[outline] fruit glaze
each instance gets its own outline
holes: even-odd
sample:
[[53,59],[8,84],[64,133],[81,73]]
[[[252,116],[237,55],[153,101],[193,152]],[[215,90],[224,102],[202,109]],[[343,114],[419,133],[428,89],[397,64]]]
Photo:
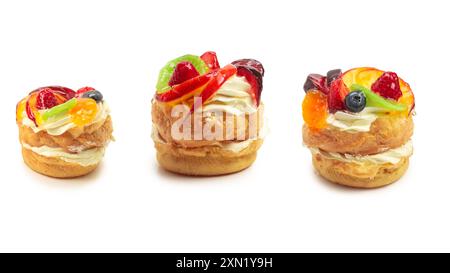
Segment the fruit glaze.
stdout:
[[50,135],[59,136],[72,129],[81,129],[86,126],[105,120],[109,114],[109,107],[103,101],[103,94],[91,87],[85,87],[75,91],[69,88],[58,86],[39,87],[18,103],[16,109],[16,117],[17,123],[29,127],[36,133],[44,131]]
[[350,132],[366,132],[370,131],[371,124],[380,116],[385,115],[400,115],[406,117],[413,114],[415,106],[414,96],[409,84],[404,81],[393,72],[385,72],[375,68],[365,67],[351,69],[343,73],[338,69],[329,71],[326,76],[315,74],[309,74],[303,88],[306,93],[303,103],[303,117],[306,124],[313,130],[320,130],[329,127]]
[[210,111],[217,110],[238,115],[244,113],[256,112],[260,102],[260,98],[263,85],[264,68],[260,62],[253,59],[243,59],[237,60],[223,67],[220,66],[215,52],[209,51],[200,56],[190,55],[185,55],[170,61],[161,69],[157,83],[155,99],[159,102],[165,103],[171,106],[182,104],[188,105],[194,112],[194,97],[200,98],[202,103],[203,111]]

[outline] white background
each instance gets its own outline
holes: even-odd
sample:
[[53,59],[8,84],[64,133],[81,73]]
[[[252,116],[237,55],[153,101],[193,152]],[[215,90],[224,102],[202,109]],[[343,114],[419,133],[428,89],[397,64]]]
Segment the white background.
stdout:
[[[217,251],[221,252],[254,251],[286,252],[320,251],[450,251],[450,182],[448,177],[450,82],[449,4],[445,1],[293,1],[0,1],[0,111],[1,123],[0,146],[1,155],[0,204],[0,251],[111,251],[168,252]],[[263,96],[271,130],[252,167],[238,174],[212,178],[192,178],[169,174],[157,166],[151,134],[150,102],[159,70],[168,60],[187,53],[200,54],[208,50],[216,51],[222,65],[244,57],[259,59],[266,67]],[[301,145],[301,103],[304,93],[301,87],[308,72],[325,73],[330,69],[340,68],[344,70],[358,66],[371,66],[394,71],[411,84],[417,99],[414,142],[415,150],[408,173],[397,183],[377,190],[356,190],[333,185],[314,175],[309,151]],[[90,85],[102,91],[112,108],[116,142],[111,144],[101,167],[93,174],[81,179],[59,180],[44,177],[29,170],[22,162],[15,119],[15,104],[32,89],[53,83],[74,88]]]

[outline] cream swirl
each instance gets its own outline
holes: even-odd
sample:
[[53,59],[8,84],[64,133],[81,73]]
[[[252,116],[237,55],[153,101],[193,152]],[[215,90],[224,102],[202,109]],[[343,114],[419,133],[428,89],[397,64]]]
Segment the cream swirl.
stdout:
[[225,82],[218,90],[212,98],[203,105],[203,112],[223,112],[235,115],[249,114],[253,113],[257,111],[257,107],[249,93],[250,85],[245,78],[240,76],[234,75]]
[[366,107],[364,110],[358,113],[350,113],[342,111],[338,111],[333,114],[329,114],[327,121],[328,124],[333,127],[343,131],[356,132],[370,132],[371,124],[379,117],[380,113],[385,112],[385,110],[380,108],[372,107]]
[[[73,128],[77,127],[77,125],[73,123],[71,118],[69,114],[64,115],[57,119],[51,120],[43,123],[38,126],[36,126],[34,122],[28,118],[26,112],[24,112],[23,117],[22,124],[32,129],[36,133],[44,131],[50,135],[57,136],[61,135]],[[98,110],[96,116],[91,124],[96,124],[94,123],[103,122],[107,118],[110,113],[110,109],[106,102],[102,102],[97,104]]]

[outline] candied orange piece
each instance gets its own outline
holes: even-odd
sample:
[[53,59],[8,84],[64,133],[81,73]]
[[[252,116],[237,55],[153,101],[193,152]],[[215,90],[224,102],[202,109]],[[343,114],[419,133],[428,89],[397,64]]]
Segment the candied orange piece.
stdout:
[[95,100],[88,98],[82,98],[78,99],[77,104],[70,110],[69,114],[71,115],[72,121],[75,124],[80,127],[81,127],[90,123],[94,120],[97,114],[98,110],[97,104]]
[[327,100],[327,96],[319,91],[316,90],[312,91],[308,91],[303,101],[302,107],[303,113],[303,118],[305,122],[310,128],[315,129],[324,129],[327,125],[328,109]]
[[26,105],[28,97],[19,102],[16,107],[16,120],[17,122],[22,121],[24,112],[26,111]]

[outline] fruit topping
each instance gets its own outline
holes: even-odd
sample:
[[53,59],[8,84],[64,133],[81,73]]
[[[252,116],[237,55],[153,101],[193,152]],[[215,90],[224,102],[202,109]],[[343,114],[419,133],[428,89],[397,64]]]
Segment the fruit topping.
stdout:
[[234,61],[231,63],[237,67],[237,68],[242,67],[246,67],[254,70],[260,74],[260,77],[263,77],[265,72],[263,65],[258,61],[254,59],[240,59],[235,61]]
[[42,118],[45,122],[46,121],[52,118],[55,118],[64,114],[65,114],[71,109],[77,105],[77,99],[75,98],[73,98],[64,103],[56,106],[50,109],[43,113]]
[[174,103],[181,101],[190,97],[194,96],[201,87],[205,86],[215,74],[211,71],[210,73],[199,76],[191,79],[180,84],[173,86],[169,91],[160,94],[156,94],[155,98],[160,101],[165,102],[169,102]]
[[[230,64],[218,70],[207,84],[203,90],[200,94],[200,96],[202,104],[207,103],[208,99],[212,97],[223,84],[227,80],[232,76],[236,74],[237,70],[237,69],[234,65]],[[196,105],[192,105],[191,112],[193,112]]]
[[252,97],[253,100],[256,105],[259,106],[261,94],[263,86],[262,82],[262,78],[259,73],[254,70],[255,69],[250,69],[247,67],[240,66],[242,67],[237,67],[237,75],[245,78],[250,85],[250,90],[248,90],[248,91]]
[[200,75],[193,65],[189,62],[184,61],[177,64],[168,84],[172,87],[173,86],[184,82]]
[[103,96],[101,92],[97,90],[90,90],[92,91],[88,91],[84,93],[83,93],[81,97],[84,98],[89,98],[94,100],[98,103],[102,102],[103,100]]
[[339,78],[342,74],[342,73],[341,69],[335,69],[327,72],[326,83],[327,81],[327,87],[330,87],[331,83],[335,80]]
[[43,87],[33,90],[34,91],[30,92],[30,95],[36,93],[37,93],[45,89],[51,90],[51,92],[58,96],[58,98],[62,97],[64,98],[63,101],[59,101],[59,103],[61,103],[68,100],[72,98],[76,95],[75,91],[69,88],[61,86],[45,86],[47,87]]
[[362,91],[351,91],[345,98],[345,105],[347,110],[351,112],[357,113],[362,111],[365,108],[366,104],[366,97]]
[[303,86],[304,91],[307,92],[311,90],[318,90],[326,94],[328,93],[328,89],[326,86],[326,77],[323,76],[319,74],[309,74]]
[[85,87],[83,87],[77,90],[76,93],[77,95],[81,95],[87,92],[95,90],[95,88],[87,86]]
[[398,77],[396,73],[392,72],[385,72],[372,84],[371,88],[374,92],[386,98],[392,99],[396,101],[402,96],[402,92],[400,88],[399,78]]
[[18,122],[22,120],[23,119],[23,115],[26,110],[26,108],[28,97],[23,99],[16,105],[16,121]]
[[205,62],[199,57],[194,55],[185,55],[180,57],[179,57],[168,62],[160,71],[156,87],[157,93],[163,93],[171,89],[171,86],[169,86],[169,82],[176,68],[178,63],[183,62],[188,62],[192,64],[200,75],[202,75],[208,72],[209,68]]
[[327,105],[327,96],[321,92],[317,90],[313,90],[307,93],[303,101],[302,108],[303,118],[306,124],[311,128],[316,130],[324,128],[328,125],[326,121],[328,116]]
[[36,92],[32,93],[31,94],[26,103],[25,109],[26,111],[27,117],[32,121],[33,121],[36,126],[38,125],[36,121],[36,118],[35,113],[37,112],[36,105],[36,104],[38,93]]
[[69,114],[71,115],[72,121],[75,124],[80,127],[81,127],[92,122],[95,118],[97,114],[98,110],[97,104],[95,100],[88,98],[80,98],[76,103],[76,105],[69,110]]
[[348,89],[341,79],[337,79],[332,82],[329,89],[328,98],[328,107],[331,113],[333,113],[340,110],[344,110],[345,108],[344,101],[349,91]]
[[240,59],[231,63],[237,68],[237,75],[246,78],[247,82],[251,85],[249,92],[253,99],[254,103],[258,106],[260,102],[260,98],[263,86],[263,80],[264,70],[263,66],[259,61],[252,59]]
[[215,70],[219,68],[220,68],[216,53],[212,51],[207,51],[209,52],[206,52],[200,57],[206,64],[209,68],[211,70]]
[[362,91],[366,97],[367,103],[366,101],[367,106],[379,107],[387,110],[388,111],[400,111],[400,112],[408,110],[408,108],[406,105],[391,101],[382,97],[369,89],[361,85],[357,84],[353,84],[350,89],[352,91]]
[[36,108],[39,110],[49,109],[59,104],[55,95],[53,91],[49,88],[44,88],[37,93],[36,104]]

